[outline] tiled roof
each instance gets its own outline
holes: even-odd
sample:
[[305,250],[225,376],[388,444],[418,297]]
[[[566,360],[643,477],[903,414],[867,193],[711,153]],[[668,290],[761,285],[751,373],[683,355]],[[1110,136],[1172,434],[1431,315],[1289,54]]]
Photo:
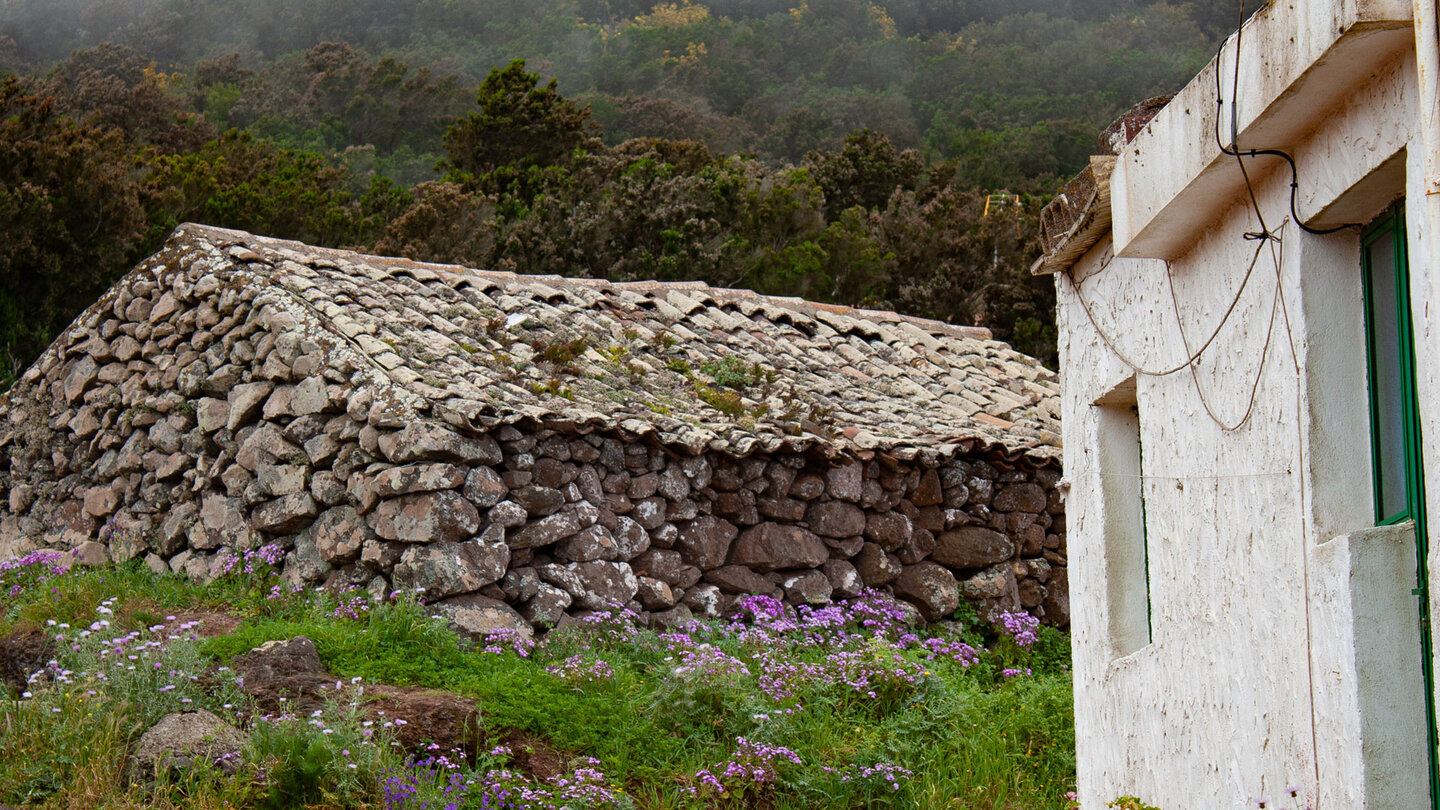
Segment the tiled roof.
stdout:
[[886,452],[905,458],[978,446],[1054,458],[1059,456],[1059,389],[1057,375],[980,329],[685,282],[625,283],[483,271],[320,248],[203,226],[183,225],[153,262],[205,260],[216,275],[266,287],[257,298],[339,337],[357,353],[361,372],[415,411],[474,429],[533,420],[563,430],[617,429],[697,452],[706,448],[744,455],[759,451]]

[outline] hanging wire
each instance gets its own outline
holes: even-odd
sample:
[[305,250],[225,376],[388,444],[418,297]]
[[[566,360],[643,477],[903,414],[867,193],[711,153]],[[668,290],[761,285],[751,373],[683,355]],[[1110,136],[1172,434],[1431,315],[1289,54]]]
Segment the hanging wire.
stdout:
[[[1225,432],[1234,432],[1244,426],[1251,418],[1257,401],[1259,388],[1263,378],[1273,338],[1277,315],[1282,308],[1283,288],[1281,269],[1283,265],[1283,241],[1278,237],[1271,234],[1260,241],[1260,248],[1270,245],[1272,262],[1276,272],[1274,297],[1272,301],[1269,321],[1259,363],[1244,412],[1237,422],[1229,424],[1217,412],[1202,388],[1198,372],[1198,361],[1189,365],[1192,381],[1202,405],[1211,419]],[[1166,275],[1177,325],[1183,345],[1188,353],[1190,345],[1180,313],[1180,307],[1171,269],[1168,265]],[[1279,242],[1281,252],[1277,256],[1274,246]],[[1293,351],[1293,335],[1290,342]],[[1246,239],[1251,238],[1252,234],[1247,234]]]
[[[1217,50],[1215,74],[1217,112],[1213,126],[1215,142],[1222,153],[1234,158],[1243,178],[1250,206],[1258,225],[1258,230],[1245,232],[1244,239],[1258,243],[1239,287],[1216,327],[1199,347],[1193,350],[1184,326],[1174,282],[1173,264],[1166,261],[1166,275],[1173,307],[1186,355],[1183,361],[1169,368],[1152,369],[1128,356],[1099,324],[1077,281],[1070,272],[1063,273],[1096,333],[1111,352],[1135,373],[1149,377],[1164,377],[1189,369],[1195,388],[1208,415],[1224,432],[1232,432],[1245,426],[1253,413],[1273,338],[1277,317],[1282,317],[1294,367],[1298,373],[1298,356],[1287,304],[1283,292],[1283,239],[1271,229],[1264,216],[1246,160],[1267,156],[1283,158],[1291,168],[1290,219],[1304,232],[1325,236],[1357,225],[1343,225],[1323,230],[1306,226],[1298,212],[1298,167],[1293,157],[1281,149],[1243,149],[1238,146],[1238,115],[1236,98],[1231,98],[1231,140],[1228,146],[1221,140],[1220,125],[1225,103],[1221,78],[1226,38]],[[1276,289],[1258,371],[1244,413],[1238,422],[1229,423],[1219,415],[1205,394],[1198,375],[1198,363],[1226,326],[1242,299],[1260,259],[1268,246],[1276,278]],[[1233,88],[1238,92],[1244,29],[1244,4],[1241,0],[1235,38]]]
[[[1143,364],[1130,358],[1100,326],[1082,292],[1080,286],[1068,272],[1062,274],[1070,284],[1075,295],[1093,328],[1108,348],[1127,366],[1136,373],[1148,377],[1165,377],[1192,367],[1217,338],[1240,302],[1261,256],[1265,242],[1258,244],[1238,290],[1215,329],[1199,348],[1191,353],[1187,346],[1187,357],[1183,362],[1162,370],[1146,369]],[[1172,263],[1166,262],[1166,274],[1170,275]],[[1177,320],[1179,315],[1177,303]]]

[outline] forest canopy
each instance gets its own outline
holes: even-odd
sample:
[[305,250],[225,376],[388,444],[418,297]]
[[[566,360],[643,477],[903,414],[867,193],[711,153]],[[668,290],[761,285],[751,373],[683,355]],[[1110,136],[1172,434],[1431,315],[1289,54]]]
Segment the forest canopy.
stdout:
[[1098,132],[1134,103],[1182,87],[1255,1],[1047,0],[561,0],[0,0],[0,219],[8,238],[0,248],[0,380],[27,365],[70,320],[180,222],[192,220],[317,243],[497,269],[616,279],[689,279],[987,326],[1022,350],[1053,360],[1053,291],[1028,275],[1037,209],[1098,147]]

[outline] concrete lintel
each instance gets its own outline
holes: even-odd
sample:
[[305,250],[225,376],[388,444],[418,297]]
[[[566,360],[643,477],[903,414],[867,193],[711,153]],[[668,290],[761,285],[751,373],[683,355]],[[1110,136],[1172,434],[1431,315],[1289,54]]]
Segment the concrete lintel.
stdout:
[[[1235,98],[1239,147],[1293,149],[1297,141],[1310,133],[1361,82],[1414,44],[1410,0],[1312,0],[1302,3],[1274,1],[1251,18],[1242,29],[1238,93],[1235,89],[1236,37],[1232,36],[1223,49],[1120,154],[1111,186],[1115,254],[1122,257],[1176,259],[1191,247],[1195,238],[1243,193],[1243,178],[1233,158],[1222,153],[1214,138],[1218,115],[1222,140],[1230,141],[1231,99]],[[1282,161],[1273,158],[1248,162],[1253,178],[1284,169]],[[1223,115],[1215,102],[1218,71],[1225,102]]]

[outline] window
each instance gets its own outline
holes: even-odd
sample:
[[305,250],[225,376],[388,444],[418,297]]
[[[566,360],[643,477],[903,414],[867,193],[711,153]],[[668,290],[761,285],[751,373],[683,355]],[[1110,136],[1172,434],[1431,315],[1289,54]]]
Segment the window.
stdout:
[[1149,644],[1152,638],[1148,547],[1143,494],[1141,425],[1137,402],[1135,381],[1132,377],[1095,402],[1097,417],[1097,435],[1107,574],[1107,602],[1109,613],[1109,635],[1115,657],[1127,655]]
[[1383,526],[1418,518],[1421,507],[1423,477],[1419,474],[1419,426],[1414,379],[1414,360],[1411,329],[1403,207],[1396,204],[1366,230],[1362,243],[1369,370],[1369,385],[1376,521]]

